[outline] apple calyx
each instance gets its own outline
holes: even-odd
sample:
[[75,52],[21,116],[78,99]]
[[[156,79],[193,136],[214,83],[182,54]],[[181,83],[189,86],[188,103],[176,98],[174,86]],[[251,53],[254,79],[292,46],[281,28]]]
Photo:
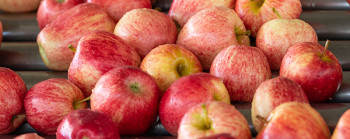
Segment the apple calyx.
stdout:
[[176,70],[179,76],[180,77],[188,75],[188,73],[186,73],[186,71],[187,65],[185,60],[183,59],[178,59],[180,60],[176,60],[175,64]]
[[79,108],[79,104],[80,104],[84,102],[89,101],[91,98],[91,96],[90,96],[86,98],[77,102],[73,102],[73,104],[74,110],[80,109]]
[[75,53],[76,52],[76,48],[74,48],[72,44],[71,44],[67,47]]
[[319,56],[322,60],[326,62],[330,62],[333,61],[333,60],[329,58],[326,54],[327,51],[329,46],[330,40],[327,40],[325,44],[325,47],[321,54],[319,54]]
[[140,92],[140,88],[138,83],[134,82],[136,83],[132,83],[129,87],[131,88],[132,92],[136,93]]
[[272,9],[275,14],[280,18],[278,19],[282,19],[282,18],[277,10],[273,7]]
[[57,0],[58,3],[62,3],[66,1],[65,0]]

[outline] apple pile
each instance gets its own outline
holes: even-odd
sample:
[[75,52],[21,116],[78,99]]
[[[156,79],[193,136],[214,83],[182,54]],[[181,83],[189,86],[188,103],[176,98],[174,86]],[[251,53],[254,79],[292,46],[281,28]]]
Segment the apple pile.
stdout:
[[[68,79],[53,78],[38,83],[27,92],[23,81],[11,70],[4,68],[0,69],[5,75],[0,77],[0,106],[13,111],[0,116],[0,134],[7,134],[17,128],[26,118],[29,124],[41,134],[55,135],[59,138],[118,138],[125,135],[142,135],[156,122],[158,114],[161,123],[170,134],[186,139],[195,138],[251,138],[251,132],[246,118],[230,102],[245,102],[252,103],[251,116],[254,126],[258,133],[257,138],[286,138],[291,137],[330,138],[330,132],[321,115],[308,102],[324,102],[331,98],[339,88],[342,81],[342,69],[336,57],[328,49],[329,43],[324,47],[319,44],[316,32],[309,24],[299,19],[301,8],[300,0],[271,1],[267,0],[213,0],[209,1],[197,0],[174,0],[168,15],[150,8],[151,0],[109,1],[98,0],[72,1],[43,0],[37,14],[41,30],[37,38],[40,53],[44,63],[49,69],[57,71],[68,71]],[[340,135],[346,127],[341,124],[348,120],[341,120],[337,129]],[[279,70],[280,76],[272,78],[272,70]],[[4,96],[13,98],[12,103],[6,100]],[[177,30],[176,24],[183,28]],[[256,48],[250,45],[256,43]],[[90,107],[85,101],[90,101]]]

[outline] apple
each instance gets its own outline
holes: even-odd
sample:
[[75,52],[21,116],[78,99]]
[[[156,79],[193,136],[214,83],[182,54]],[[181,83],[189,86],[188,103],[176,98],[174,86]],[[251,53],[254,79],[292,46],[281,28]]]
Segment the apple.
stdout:
[[261,119],[265,120],[266,124],[258,134],[256,139],[279,138],[298,138],[319,139],[330,139],[330,131],[326,123],[320,114],[313,108],[307,103],[295,102],[286,102],[276,107],[270,114],[267,119]]
[[238,44],[245,45],[250,45],[249,37],[242,21],[238,16],[233,9],[222,7],[213,7],[201,11],[194,15],[186,24],[181,30],[178,37],[177,44],[187,49],[196,55],[200,61],[204,70],[206,71],[209,70],[212,63],[216,55],[223,49],[229,46]]
[[195,55],[186,49],[178,45],[174,44],[164,44],[166,45],[161,45],[153,49],[142,61],[140,67],[141,69],[149,74],[154,77],[161,91],[161,92],[165,92],[168,88],[173,82],[181,77],[189,75],[195,73],[202,72],[201,64]]
[[248,46],[242,45],[234,45],[228,47],[224,49],[216,56],[210,69],[210,74],[218,77],[222,79],[230,95],[230,101],[247,102],[252,102],[255,91],[262,82],[266,80],[271,78],[271,71],[267,59],[263,53],[259,48],[255,47]]
[[6,134],[10,133],[16,129],[25,121],[26,117],[23,105],[24,97],[27,91],[26,85],[20,76],[12,70],[4,67],[0,67],[0,134]]
[[341,84],[343,76],[342,72],[342,68],[338,60],[333,53],[327,50],[328,44],[328,40],[325,48],[318,43],[314,43],[306,42],[297,44],[288,49],[282,61],[280,72],[280,76],[286,77],[300,84],[307,96],[310,101],[315,102],[320,102],[325,101],[331,99],[336,92],[339,88]]
[[[253,37],[255,37],[257,34],[261,26],[268,21],[279,18],[279,17],[287,19],[298,19],[302,11],[302,7],[301,2],[300,0],[282,0],[284,1],[278,0],[237,0],[235,6],[235,10],[244,23],[246,28],[251,31]],[[273,9],[279,13],[280,14],[276,14]]]
[[177,36],[177,32],[175,23],[171,20],[172,19],[165,14],[153,9],[141,8],[143,9],[135,9],[128,12],[122,17],[115,27],[114,33],[121,38],[130,45],[137,51],[141,58],[143,58],[154,48],[160,45],[165,44],[172,44],[176,42]]
[[196,139],[211,136],[216,134],[229,133],[232,137],[240,139],[252,139],[248,123],[244,116],[232,105],[223,102],[213,101],[202,104],[197,104],[187,111],[181,120],[180,126],[178,132],[178,139]]
[[279,105],[286,102],[296,101],[299,102],[309,103],[308,99],[305,93],[301,87],[300,85],[289,79],[284,77],[279,76],[275,78],[267,80],[261,83],[257,89],[256,88],[255,94],[253,98],[251,109],[251,115],[253,124],[257,132],[259,132],[264,123],[259,119],[262,118],[266,119],[273,109]]
[[25,111],[27,116],[27,120],[30,126],[42,134],[53,135],[55,134],[59,125],[65,116],[76,109],[83,109],[87,107],[87,105],[84,101],[84,96],[82,92],[72,83],[65,79],[61,78],[52,78],[47,80],[42,81],[34,85],[27,93],[25,97],[24,102]]
[[134,9],[148,8],[152,8],[151,1],[149,0],[86,0],[87,3],[93,3],[98,5],[104,8],[107,12],[113,19],[116,23],[120,20],[125,13]]
[[96,30],[112,32],[115,26],[115,23],[103,9],[97,5],[89,3],[83,3],[85,4],[80,4],[72,8],[61,14],[53,21],[49,24],[42,30],[40,32],[37,37],[37,42],[39,47],[39,51],[41,56],[44,63],[49,69],[59,71],[65,71],[68,69],[71,62],[75,53],[68,48],[71,44],[76,49],[79,39],[85,34]]
[[37,12],[37,20],[40,30],[44,28],[47,24],[51,23],[53,20],[57,18],[57,16],[71,8],[75,6],[84,2],[84,0],[42,0],[42,2],[41,2]]
[[1,44],[3,36],[3,28],[1,20],[0,23],[0,46],[1,48]]
[[74,138],[81,139],[88,138],[95,139],[93,138],[110,139],[120,139],[120,137],[117,126],[112,120],[111,118],[104,114],[100,112],[89,110],[91,109],[82,109],[78,110],[75,110],[67,115],[65,117],[60,124],[57,131],[56,135],[57,139],[67,139]]
[[340,118],[335,128],[331,138],[334,139],[343,139],[350,138],[350,109],[349,109],[343,113],[343,114]]
[[192,107],[198,104],[204,103],[210,101],[221,101],[230,104],[229,95],[225,86],[222,82],[222,80],[210,74],[201,72],[202,73],[197,73],[182,77],[175,81],[166,91],[161,99],[159,106],[159,117],[161,122],[164,127],[169,133],[173,135],[177,135],[181,119],[186,112],[188,110]]
[[40,136],[36,133],[26,133],[15,137],[14,139],[46,139]]
[[0,0],[0,11],[8,12],[13,13],[21,13],[30,12],[36,10],[39,6],[41,0]]
[[139,68],[130,66],[125,66],[117,68],[111,70],[102,76],[98,82],[93,90],[91,97],[91,109],[95,111],[99,111],[109,116],[116,124],[121,135],[140,135],[146,132],[152,125],[156,121],[157,115],[158,105],[160,98],[160,92],[156,82],[150,75],[143,71]]
[[223,7],[232,8],[233,10],[236,0],[173,0],[169,11],[168,15],[182,27],[183,27],[190,18],[198,12],[204,9],[212,7]]
[[94,31],[83,36],[79,41],[75,54],[68,70],[68,79],[78,87],[80,88],[84,95],[86,97],[90,96],[95,85],[102,75],[114,68],[126,65],[139,66],[141,61],[139,56],[135,50],[121,39],[112,33],[103,31]]
[[299,19],[273,19],[263,24],[257,34],[256,39],[256,46],[262,50],[266,56],[269,62],[271,70],[279,70],[283,57],[288,49],[292,46],[298,43],[307,42],[318,43],[318,38],[316,33],[312,26],[305,22]]

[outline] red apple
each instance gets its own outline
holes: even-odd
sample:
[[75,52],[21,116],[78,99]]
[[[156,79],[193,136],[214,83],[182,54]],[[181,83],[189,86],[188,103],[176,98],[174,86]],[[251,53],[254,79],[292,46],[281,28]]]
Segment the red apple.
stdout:
[[336,128],[335,128],[331,138],[334,139],[345,139],[350,138],[350,109],[348,109],[340,118],[336,126]]
[[151,1],[149,0],[86,0],[86,2],[90,3],[94,3],[98,5],[99,5],[105,9],[106,9],[107,13],[111,16],[116,23],[120,20],[125,13],[134,9],[149,8],[151,8]]
[[307,103],[295,102],[287,102],[280,105],[273,110],[269,116],[266,121],[267,122],[260,132],[257,135],[256,139],[263,139],[274,138],[278,139],[282,138],[287,139],[298,138],[298,139],[302,138],[315,139],[330,139],[330,131],[326,123],[320,114],[313,108]]
[[108,32],[100,31],[94,31],[83,36],[79,41],[78,45],[77,50],[72,61],[68,70],[68,79],[77,86],[81,89],[85,97],[90,96],[95,85],[102,75],[114,68],[126,65],[139,66],[140,62],[140,58],[136,51],[132,47],[127,44],[121,39],[112,33]]
[[173,0],[168,14],[172,19],[178,23],[181,27],[184,26],[189,19],[198,12],[204,9],[212,7],[221,7],[234,8],[234,3],[235,5],[236,0]]
[[3,27],[1,21],[0,22],[0,46],[1,48],[1,44],[3,36]]
[[124,66],[125,67],[116,68],[110,71],[103,75],[97,83],[95,87],[91,96],[91,109],[93,110],[100,111],[111,117],[118,127],[119,133],[122,135],[140,135],[146,132],[152,125],[155,121],[157,117],[157,110],[158,104],[160,97],[160,92],[156,82],[151,76],[144,72],[140,69],[136,67]]
[[316,33],[312,26],[305,22],[301,20],[297,19],[275,19],[269,21],[262,25],[256,37],[256,46],[262,50],[266,56],[269,62],[270,66],[272,70],[279,70],[283,57],[288,49],[292,46],[298,43],[307,42],[318,43],[318,38]]
[[43,134],[53,135],[55,134],[60,123],[65,116],[76,109],[82,109],[87,107],[86,102],[81,102],[84,97],[83,93],[73,84],[66,79],[56,78],[45,80],[41,82],[34,85],[28,92],[25,97],[24,101],[24,105],[27,116],[27,120],[30,126],[39,132]]
[[169,133],[173,135],[177,135],[177,134],[181,119],[186,112],[188,110],[192,107],[198,104],[203,103],[210,101],[221,101],[230,104],[229,95],[225,86],[222,82],[222,80],[214,76],[207,73],[197,73],[182,77],[174,82],[166,91],[161,99],[159,106],[159,117],[161,122],[164,127]]
[[46,139],[40,136],[36,133],[25,133],[27,134],[23,134],[15,137],[14,139]]
[[189,75],[195,73],[202,72],[201,64],[195,55],[186,49],[178,45],[172,44],[166,44],[157,47],[152,50],[143,60],[140,66],[141,69],[149,74],[154,77],[161,91],[161,92],[165,92],[168,88],[173,82],[181,77]]
[[8,12],[13,13],[19,13],[30,12],[36,10],[39,6],[41,0],[0,0],[0,11]]
[[262,82],[256,90],[252,103],[251,112],[252,121],[254,126],[257,132],[258,131],[259,132],[264,123],[259,119],[262,118],[266,119],[273,109],[279,105],[286,102],[296,101],[301,102],[307,103],[309,102],[307,97],[300,85],[291,80],[282,76],[271,79],[267,80],[263,82]]
[[115,25],[114,21],[109,16],[102,8],[94,4],[85,3],[76,6],[59,15],[54,21],[48,25],[38,34],[37,38],[37,42],[39,46],[39,51],[44,63],[49,69],[53,70],[66,71],[68,68],[73,58],[74,54],[68,47],[71,45],[75,48],[77,47],[79,39],[84,35],[89,32],[97,30],[104,31],[113,32]]
[[[252,36],[255,37],[257,34],[261,26],[266,22],[270,20],[279,18],[279,15],[281,18],[290,19],[298,19],[302,11],[302,7],[301,2],[300,0],[236,0],[235,10],[244,23],[246,28],[252,32]],[[274,9],[280,14],[277,14],[272,10]]]
[[[307,95],[309,100],[315,102],[320,102],[325,101],[331,99],[336,92],[339,88],[341,84],[342,80],[342,68],[337,58],[329,51],[324,47],[317,43],[312,43],[306,42],[304,43],[299,43],[288,49],[282,61],[280,72],[280,76],[286,77],[300,84],[303,89]],[[328,47],[328,45],[325,46]]]
[[16,129],[25,121],[26,117],[23,105],[24,97],[27,91],[26,85],[20,76],[12,70],[7,68],[1,67],[0,68],[0,134],[6,134],[10,133]]
[[244,116],[232,105],[221,102],[214,101],[212,102],[208,102],[203,104],[199,104],[193,107],[186,112],[181,121],[180,126],[178,132],[178,139],[194,139],[211,136],[217,134],[228,133],[233,137],[239,139],[252,139],[248,123]]
[[46,25],[50,23],[55,19],[57,18],[57,16],[71,8],[75,6],[84,2],[84,0],[42,0],[42,2],[41,2],[37,12],[37,21],[40,29],[43,29]]
[[140,56],[143,59],[151,50],[159,45],[166,44],[171,44],[176,42],[177,36],[177,32],[175,23],[171,19],[171,18],[164,14],[160,12],[153,9],[148,9],[145,8],[141,9],[136,9],[126,13],[120,20],[115,27],[114,33],[121,38],[130,45],[133,46]]
[[117,126],[112,120],[111,118],[104,114],[100,112],[94,111],[92,111],[88,109],[79,109],[81,110],[76,110],[70,113],[63,119],[58,128],[56,135],[57,139],[69,139],[73,138],[82,139],[87,138],[96,139],[100,138],[101,139],[119,139],[120,137]]
[[201,63],[204,70],[209,70],[212,63],[216,55],[223,49],[229,46],[234,45],[240,44],[245,45],[249,45],[250,43],[248,35],[243,23],[233,9],[222,7],[213,7],[201,11],[194,15],[181,30],[178,37],[177,44],[180,45],[189,50],[197,56]]
[[214,75],[222,79],[230,95],[230,101],[251,102],[253,98],[255,91],[262,82],[266,80],[271,78],[271,71],[267,59],[263,53],[259,48],[249,46],[239,45],[233,45],[222,50],[215,58],[212,65],[210,70],[210,74]]

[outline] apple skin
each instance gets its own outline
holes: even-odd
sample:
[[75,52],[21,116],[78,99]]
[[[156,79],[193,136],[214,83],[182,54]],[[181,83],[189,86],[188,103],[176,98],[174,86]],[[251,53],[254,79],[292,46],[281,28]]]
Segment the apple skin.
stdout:
[[175,81],[167,90],[161,99],[159,106],[159,117],[161,122],[164,127],[169,133],[173,135],[177,135],[181,119],[186,112],[188,110],[192,107],[198,104],[203,103],[210,101],[221,101],[230,104],[229,95],[225,86],[222,82],[222,80],[214,76],[207,73],[197,73],[182,77]]
[[152,8],[151,1],[149,0],[86,0],[87,3],[93,3],[103,7],[116,23],[120,20],[125,13],[134,9],[148,8]]
[[298,43],[307,42],[318,43],[318,38],[316,33],[312,26],[305,22],[299,19],[274,19],[269,21],[262,25],[256,37],[256,46],[262,50],[266,56],[269,62],[271,70],[279,70],[283,57],[288,49],[289,48]]
[[278,13],[280,14],[281,18],[288,19],[298,19],[302,11],[302,6],[300,0],[246,0],[236,0],[235,10],[239,16],[243,21],[247,30],[250,30],[252,34],[250,34],[254,37],[256,36],[261,26],[268,21],[279,18],[278,15],[271,9],[275,8]]
[[201,64],[195,55],[186,49],[178,45],[174,44],[164,44],[166,45],[161,45],[155,48],[145,57],[141,63],[140,68],[149,74],[154,77],[161,91],[161,92],[165,92],[168,88],[173,82],[181,77],[189,75],[195,73],[202,72]]
[[91,109],[97,111],[104,113],[110,117],[111,117],[118,127],[119,133],[122,135],[140,135],[146,132],[156,120],[159,101],[160,99],[160,92],[156,82],[150,75],[140,69],[136,67],[128,66],[124,66],[111,70],[103,75],[97,83],[95,87],[91,96]]
[[79,41],[78,46],[72,61],[68,70],[68,79],[78,87],[81,89],[85,97],[90,96],[95,85],[102,75],[114,68],[126,65],[139,66],[141,61],[139,56],[135,50],[121,39],[112,33],[103,31],[94,31],[83,36]]
[[81,110],[76,110],[70,113],[63,119],[58,128],[56,135],[57,139],[66,139],[75,138],[79,139],[88,138],[95,139],[93,138],[108,139],[120,139],[120,137],[117,126],[112,120],[111,118],[104,114],[100,112],[89,110],[91,109],[79,109]]
[[42,134],[51,135],[55,134],[59,125],[65,116],[76,109],[83,109],[87,107],[86,102],[76,103],[84,99],[83,93],[73,84],[66,79],[58,78],[50,78],[52,79],[45,80],[34,85],[27,93],[24,100],[24,105],[27,116],[27,120],[30,126]]
[[309,103],[308,99],[305,93],[301,87],[300,85],[289,79],[284,77],[279,76],[275,78],[267,80],[261,83],[259,86],[256,90],[252,103],[251,111],[252,121],[254,126],[257,132],[258,131],[259,132],[263,125],[264,123],[256,116],[259,116],[266,119],[272,110],[279,105],[286,102],[296,101],[298,102]]
[[213,7],[201,11],[194,15],[181,30],[178,37],[177,44],[187,49],[196,55],[200,61],[204,70],[206,71],[209,70],[212,63],[216,55],[223,49],[229,46],[238,44],[245,45],[250,45],[249,35],[244,35],[246,30],[242,21],[238,16],[233,9],[222,7]]
[[121,38],[130,45],[137,51],[141,58],[143,58],[154,48],[160,45],[165,44],[172,44],[176,42],[177,36],[177,32],[175,23],[171,20],[172,19],[165,14],[153,9],[141,8],[143,9],[135,9],[128,12],[122,17],[115,27],[114,33]]
[[27,91],[26,85],[20,76],[12,70],[4,67],[0,67],[0,134],[6,134],[10,133],[16,129],[25,121],[26,117],[23,105],[24,97]]
[[237,139],[233,137],[229,134],[227,133],[223,133],[221,134],[216,134],[211,136],[199,138],[200,139]]
[[198,12],[204,9],[212,7],[225,7],[233,9],[235,4],[236,0],[173,0],[169,11],[168,15],[182,27],[186,24],[189,19]]
[[0,0],[0,11],[2,11],[12,13],[21,13],[30,12],[36,10],[39,6],[41,0]]
[[181,120],[180,126],[178,132],[178,139],[194,139],[211,136],[216,134],[227,133],[231,135],[232,137],[240,139],[252,139],[251,134],[249,126],[247,121],[245,118],[233,105],[222,102],[214,101],[202,104],[198,104],[187,111]]
[[349,109],[343,113],[343,114],[340,118],[336,126],[332,135],[331,139],[345,139],[350,138],[350,109]]
[[39,51],[44,63],[49,69],[59,71],[66,71],[69,67],[75,53],[68,48],[71,44],[76,49],[79,40],[82,36],[89,32],[97,30],[102,31],[113,32],[115,25],[114,21],[109,16],[102,8],[94,4],[88,3],[84,3],[76,6],[59,15],[56,19],[49,24],[42,30],[40,32],[37,37],[37,42],[39,46]]
[[14,139],[46,139],[40,136],[36,133],[25,133],[27,134],[23,134],[15,137]]
[[0,23],[0,47],[1,49],[1,45],[3,36],[3,28],[1,20]]
[[61,2],[58,0],[42,0],[42,2],[41,2],[37,12],[37,20],[40,30],[42,30],[46,25],[50,23],[55,19],[57,18],[57,16],[71,8],[75,6],[84,2],[84,0],[62,0],[62,2]]
[[230,101],[247,102],[252,102],[255,91],[262,82],[266,80],[271,78],[271,71],[267,59],[263,53],[259,48],[249,46],[239,45],[233,45],[222,50],[215,58],[212,65],[209,73],[222,79],[230,95]]
[[286,102],[276,107],[271,113],[267,119],[267,123],[258,134],[256,138],[257,139],[280,138],[288,139],[297,138],[302,139],[300,138],[317,139],[330,139],[330,131],[326,123],[320,114],[313,108],[307,103],[295,102]]
[[300,84],[304,91],[308,97],[309,101],[314,102],[319,102],[326,101],[332,98],[333,96],[340,87],[343,77],[342,68],[338,60],[333,53],[327,50],[323,58],[319,57],[324,50],[326,48],[317,43],[304,42],[295,45],[288,49],[282,61],[280,72],[280,76],[286,77]]

